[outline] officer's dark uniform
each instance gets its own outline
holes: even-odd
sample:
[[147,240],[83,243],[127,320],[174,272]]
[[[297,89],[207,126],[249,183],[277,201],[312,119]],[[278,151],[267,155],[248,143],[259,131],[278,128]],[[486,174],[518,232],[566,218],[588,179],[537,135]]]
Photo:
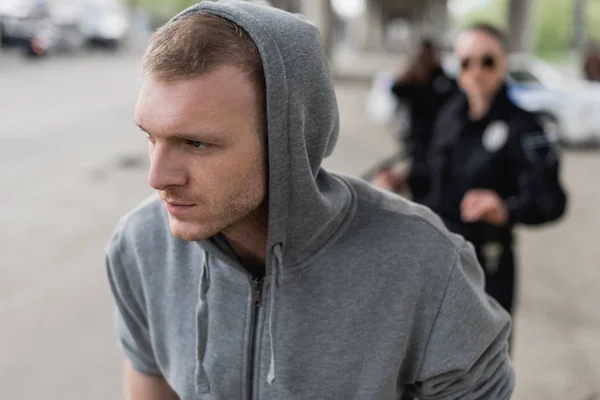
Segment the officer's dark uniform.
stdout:
[[[513,248],[513,225],[517,223],[537,225],[558,219],[565,211],[566,197],[558,178],[559,164],[558,155],[547,139],[535,116],[519,108],[510,100],[504,86],[494,101],[487,116],[478,121],[469,121],[466,95],[461,93],[452,98],[441,112],[436,125],[429,159],[430,165],[430,189],[426,204],[442,217],[449,229],[462,235],[474,245],[481,265],[485,268],[487,292],[512,314],[514,300],[515,270]],[[460,204],[465,194],[472,189],[491,189],[507,202],[510,216],[508,225],[501,227],[496,227],[486,223],[465,223],[461,221]]]
[[414,202],[422,202],[427,194],[426,188],[427,172],[427,153],[430,146],[435,121],[442,107],[457,91],[457,86],[454,80],[448,77],[441,68],[437,68],[433,73],[430,80],[423,84],[415,84],[398,82],[392,87],[392,91],[398,100],[406,102],[410,108],[410,129],[408,135],[404,139],[404,151],[412,160],[407,182],[411,190]]

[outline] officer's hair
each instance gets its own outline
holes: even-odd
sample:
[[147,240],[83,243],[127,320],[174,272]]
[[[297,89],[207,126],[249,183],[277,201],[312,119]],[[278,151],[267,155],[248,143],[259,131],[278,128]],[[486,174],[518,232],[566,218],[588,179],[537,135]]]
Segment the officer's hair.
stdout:
[[484,33],[498,41],[504,51],[507,52],[509,47],[507,37],[505,33],[499,28],[491,24],[487,23],[475,23],[468,26],[463,32],[479,31]]
[[431,38],[427,37],[423,37],[425,38],[422,38],[419,45],[427,51],[430,52],[434,52],[437,48],[435,41]]

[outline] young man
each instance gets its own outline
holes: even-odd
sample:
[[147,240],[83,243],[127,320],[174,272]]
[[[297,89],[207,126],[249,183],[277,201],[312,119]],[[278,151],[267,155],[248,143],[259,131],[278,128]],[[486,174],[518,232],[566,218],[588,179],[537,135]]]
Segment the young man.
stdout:
[[118,335],[127,359],[126,387],[130,400],[198,399],[398,399],[409,394],[428,399],[509,399],[515,381],[506,346],[511,320],[499,305],[484,294],[482,273],[470,244],[446,231],[441,222],[426,209],[377,190],[363,182],[327,172],[319,165],[333,150],[339,132],[339,117],[330,71],[315,27],[298,16],[246,2],[204,2],[183,12],[154,35],[145,55],[143,82],[136,110],[136,122],[149,138],[150,162],[149,184],[159,192],[122,220],[107,250],[108,273],[116,303]]

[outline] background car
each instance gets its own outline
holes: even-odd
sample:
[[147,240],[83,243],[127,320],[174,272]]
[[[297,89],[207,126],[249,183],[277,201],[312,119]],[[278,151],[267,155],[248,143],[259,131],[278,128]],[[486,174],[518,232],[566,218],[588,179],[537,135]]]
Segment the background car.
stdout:
[[39,56],[62,51],[71,51],[79,49],[83,43],[83,37],[78,28],[79,20],[78,0],[0,0],[0,30],[2,34],[2,46],[19,48],[26,54],[33,56]]
[[125,41],[130,30],[130,23],[127,9],[123,3],[118,0],[81,0],[83,4],[79,28],[87,43],[93,45],[98,45],[113,49],[119,48]]
[[24,49],[28,54],[35,55],[48,54],[61,51],[70,51],[80,49],[86,44],[98,45],[113,49],[120,47],[127,38],[130,28],[130,19],[125,5],[120,0],[0,0],[0,34],[3,46],[15,45]]
[[588,82],[580,79],[565,77],[548,64],[538,58],[525,54],[513,55],[511,62],[512,66],[509,76],[510,82],[510,94],[514,101],[523,108],[537,114],[548,135],[566,145],[597,145],[600,141],[600,115],[597,111],[600,107],[600,84]]
[[15,47],[28,46],[31,39],[40,28],[40,22],[47,18],[48,14],[48,10],[45,3],[31,0],[0,0],[0,44],[4,47],[13,46]]

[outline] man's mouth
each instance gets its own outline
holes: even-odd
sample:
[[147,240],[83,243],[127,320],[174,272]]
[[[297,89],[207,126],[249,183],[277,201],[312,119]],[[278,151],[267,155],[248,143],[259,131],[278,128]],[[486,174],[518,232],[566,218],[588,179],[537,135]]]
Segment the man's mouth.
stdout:
[[194,204],[186,203],[182,202],[167,200],[163,200],[168,213],[174,216],[183,216],[190,211],[197,205]]

